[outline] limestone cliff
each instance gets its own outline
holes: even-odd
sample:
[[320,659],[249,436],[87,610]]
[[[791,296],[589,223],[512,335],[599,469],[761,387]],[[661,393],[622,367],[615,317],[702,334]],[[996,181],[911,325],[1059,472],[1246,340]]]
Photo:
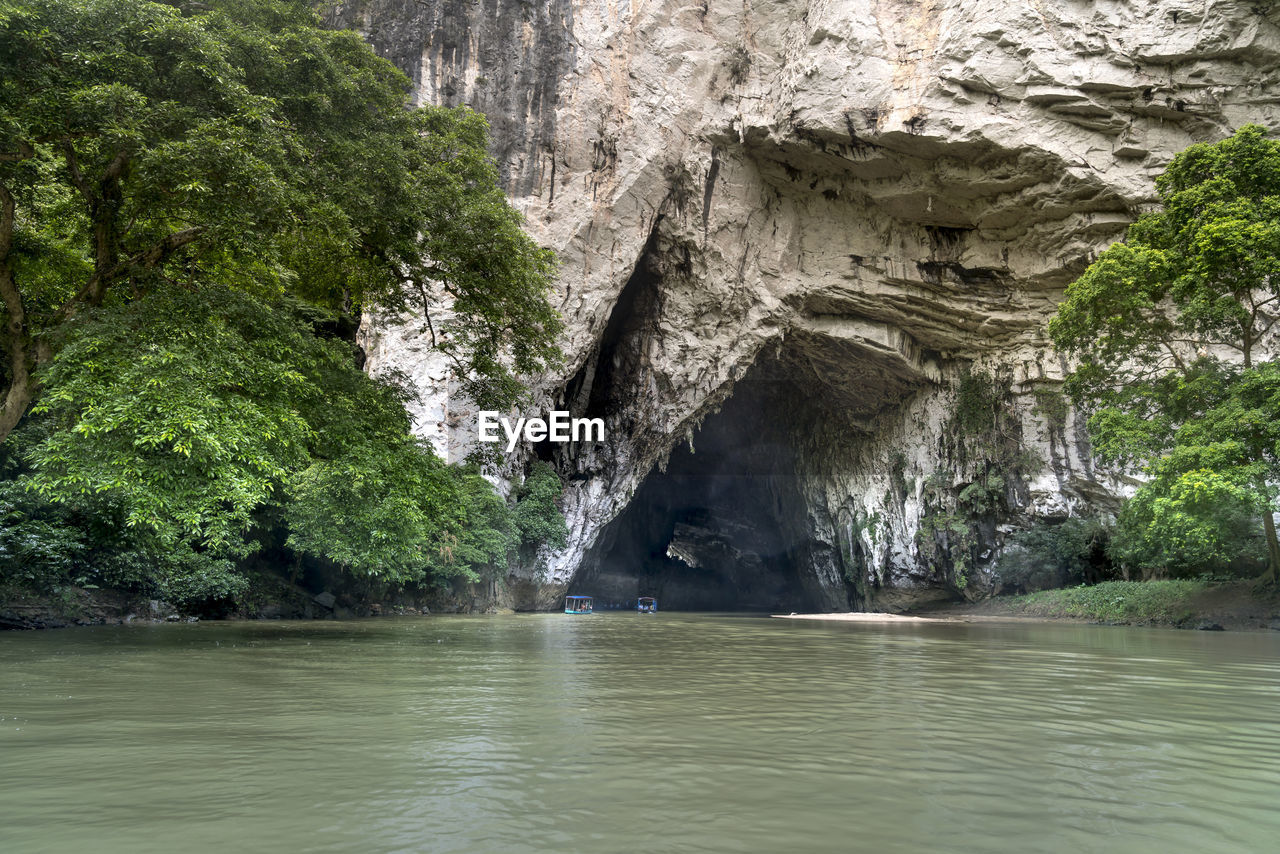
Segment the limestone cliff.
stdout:
[[[1280,129],[1280,10],[1255,0],[864,0],[584,2],[580,0],[368,0],[338,6],[332,20],[358,29],[413,77],[422,101],[471,105],[489,116],[503,179],[534,237],[560,253],[559,302],[567,321],[565,372],[540,379],[540,400],[608,420],[608,443],[540,449],[566,476],[571,544],[511,581],[516,606],[547,606],[570,584],[623,598],[659,585],[684,604],[828,608],[887,606],[932,588],[978,594],[991,586],[990,561],[1012,527],[1109,503],[1125,484],[1092,468],[1081,422],[1056,393],[1064,366],[1045,341],[1044,324],[1066,284],[1153,199],[1153,178],[1175,152],[1251,121]],[[428,392],[418,426],[437,437],[469,413],[450,410],[448,377],[410,327],[369,330],[370,366],[407,368]],[[986,426],[961,423],[957,405],[966,388],[993,413]]]

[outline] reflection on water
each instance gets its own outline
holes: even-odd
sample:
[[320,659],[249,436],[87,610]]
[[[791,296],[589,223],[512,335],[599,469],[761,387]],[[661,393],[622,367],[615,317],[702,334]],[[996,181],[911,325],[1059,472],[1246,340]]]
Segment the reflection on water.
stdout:
[[869,851],[1080,852],[1271,851],[1280,835],[1280,639],[1266,635],[1193,633],[1081,626],[831,624],[669,613],[652,616],[623,614],[430,618],[347,622],[118,627],[0,635],[0,851],[164,851]]

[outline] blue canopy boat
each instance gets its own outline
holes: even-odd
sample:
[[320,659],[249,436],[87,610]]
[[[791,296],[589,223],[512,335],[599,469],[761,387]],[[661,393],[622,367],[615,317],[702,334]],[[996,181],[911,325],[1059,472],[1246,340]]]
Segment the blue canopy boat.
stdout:
[[637,604],[637,611],[641,613],[656,613],[657,609],[657,600],[652,597],[639,597]]
[[567,614],[593,614],[593,601],[591,596],[567,596],[565,600],[565,605],[564,612]]

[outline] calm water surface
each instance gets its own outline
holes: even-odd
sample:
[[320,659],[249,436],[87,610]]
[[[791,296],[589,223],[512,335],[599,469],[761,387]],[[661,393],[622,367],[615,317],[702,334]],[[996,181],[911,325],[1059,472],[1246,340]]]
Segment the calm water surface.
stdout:
[[821,851],[914,852],[1268,852],[1280,850],[1280,639],[1271,636],[1052,625],[892,625],[804,623],[752,617],[610,614],[400,618],[334,623],[164,625],[0,634],[0,852],[187,852],[226,851],[458,852]]

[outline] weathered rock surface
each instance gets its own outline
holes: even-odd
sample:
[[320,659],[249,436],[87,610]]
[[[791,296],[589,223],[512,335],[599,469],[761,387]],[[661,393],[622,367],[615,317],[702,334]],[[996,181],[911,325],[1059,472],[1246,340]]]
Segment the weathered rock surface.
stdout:
[[[566,322],[567,371],[540,379],[541,400],[609,421],[609,441],[549,451],[566,479],[571,544],[511,580],[517,607],[549,606],[569,585],[608,573],[658,578],[631,564],[664,562],[677,525],[696,525],[703,553],[745,548],[735,526],[776,526],[781,535],[731,559],[791,568],[804,605],[829,608],[904,602],[904,591],[946,588],[977,594],[991,586],[990,562],[1011,527],[1107,504],[1125,485],[1092,468],[1080,420],[1054,400],[1064,365],[1046,344],[1044,324],[1066,284],[1153,199],[1153,178],[1176,151],[1253,121],[1280,129],[1280,9],[1248,0],[841,0],[585,3],[578,0],[367,0],[338,7],[333,20],[360,29],[414,79],[422,101],[470,105],[489,115],[504,182],[534,236],[560,254],[559,299]],[[957,567],[936,518],[961,506],[964,489],[985,477],[992,461],[953,416],[960,379],[974,371],[997,378],[1007,416],[1003,432],[1021,451],[1000,459],[998,509],[975,519],[970,563]],[[367,333],[370,368],[406,368],[428,390],[418,427],[446,445],[449,380],[414,329],[380,326]],[[766,466],[738,507],[704,487],[750,456]],[[746,428],[757,441],[732,458],[727,440]],[[640,529],[657,538],[654,554],[636,556]],[[718,449],[710,463],[696,453],[705,437]]]

